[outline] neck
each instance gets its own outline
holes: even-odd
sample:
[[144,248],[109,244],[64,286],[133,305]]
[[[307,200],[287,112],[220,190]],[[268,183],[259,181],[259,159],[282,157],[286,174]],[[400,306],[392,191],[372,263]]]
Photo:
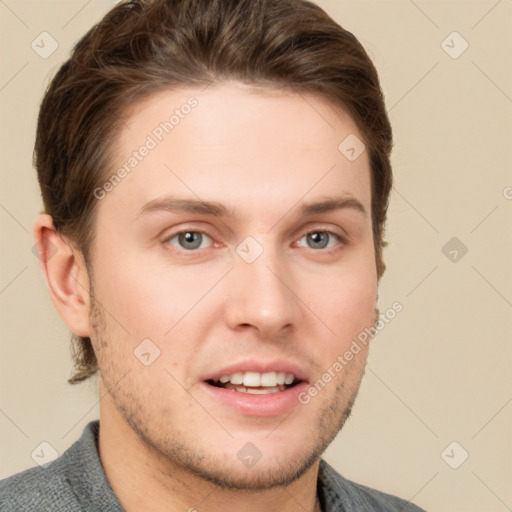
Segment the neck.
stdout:
[[120,416],[112,403],[109,407],[106,396],[100,410],[99,452],[102,465],[111,486],[117,498],[126,512],[135,512],[139,510],[151,510],[155,512],[184,511],[195,512],[206,509],[210,512],[227,512],[243,510],[247,512],[294,512],[298,509],[308,512],[322,512],[317,496],[318,460],[302,475],[288,486],[259,490],[247,490],[227,489],[208,482],[193,474],[185,467],[148,447]]

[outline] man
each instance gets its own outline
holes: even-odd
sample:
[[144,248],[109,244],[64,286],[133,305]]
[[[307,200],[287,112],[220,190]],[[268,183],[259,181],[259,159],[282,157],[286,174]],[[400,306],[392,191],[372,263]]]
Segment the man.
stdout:
[[357,40],[313,4],[300,0],[138,0],[120,3],[78,43],[70,59],[59,70],[43,100],[38,123],[35,158],[45,209],[33,225],[43,271],[54,305],[74,337],[76,371],[70,383],[98,375],[101,419],[88,425],[79,441],[49,466],[28,470],[2,481],[1,510],[256,511],[420,510],[409,502],[346,480],[320,458],[349,416],[366,364],[368,342],[359,343],[350,360],[339,360],[378,319],[377,286],[385,268],[382,258],[384,224],[392,180],[390,164],[391,132],[375,68]]

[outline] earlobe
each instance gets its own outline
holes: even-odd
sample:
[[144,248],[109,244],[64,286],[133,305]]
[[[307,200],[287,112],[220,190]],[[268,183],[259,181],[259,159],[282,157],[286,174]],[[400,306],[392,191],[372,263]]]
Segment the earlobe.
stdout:
[[70,331],[79,336],[88,337],[90,333],[89,314],[90,297],[89,292],[89,278],[82,254],[69,240],[55,230],[52,217],[46,214],[40,214],[34,223],[34,235],[39,263],[53,303],[59,314]]

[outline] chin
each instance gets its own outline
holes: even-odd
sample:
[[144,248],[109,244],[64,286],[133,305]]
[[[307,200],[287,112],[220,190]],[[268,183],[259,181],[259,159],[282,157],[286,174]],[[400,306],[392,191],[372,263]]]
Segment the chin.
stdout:
[[188,468],[194,475],[219,487],[232,490],[244,490],[261,491],[289,485],[299,478],[310,469],[319,458],[320,454],[313,453],[308,456],[303,455],[294,461],[290,460],[284,461],[277,460],[274,456],[272,461],[265,462],[263,457],[251,466],[246,466],[237,460],[235,465],[221,469],[220,466],[214,467],[192,467],[188,466]]

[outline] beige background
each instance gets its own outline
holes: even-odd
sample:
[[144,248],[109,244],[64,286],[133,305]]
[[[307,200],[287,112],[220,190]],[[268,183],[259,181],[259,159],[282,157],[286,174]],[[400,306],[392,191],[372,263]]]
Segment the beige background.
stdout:
[[[385,257],[388,268],[380,287],[381,312],[398,300],[405,309],[374,339],[368,369],[352,417],[324,457],[347,477],[411,500],[432,512],[458,511],[499,512],[512,509],[512,398],[510,321],[512,317],[512,187],[512,64],[512,1],[357,1],[317,0],[320,5],[362,41],[379,70],[395,135],[394,164],[395,182],[389,216]],[[30,454],[45,440],[60,454],[79,436],[86,423],[99,416],[95,382],[73,387],[65,383],[71,368],[67,332],[51,304],[32,249],[32,223],[42,204],[31,160],[37,108],[50,77],[67,56],[72,45],[114,2],[97,0],[65,1],[39,1],[1,0],[0,48],[1,164],[0,220],[2,232],[0,288],[1,326],[1,380],[0,387],[1,477],[35,465]],[[31,48],[31,43],[43,31],[49,32],[60,47],[45,60]],[[455,30],[470,44],[464,53],[454,60],[440,45]],[[453,263],[441,250],[454,235],[469,249]],[[459,461],[464,448],[470,456],[458,469],[452,469],[440,455],[453,440],[460,444],[444,458],[453,464]],[[452,37],[447,40],[452,52],[462,49],[462,40]]]

